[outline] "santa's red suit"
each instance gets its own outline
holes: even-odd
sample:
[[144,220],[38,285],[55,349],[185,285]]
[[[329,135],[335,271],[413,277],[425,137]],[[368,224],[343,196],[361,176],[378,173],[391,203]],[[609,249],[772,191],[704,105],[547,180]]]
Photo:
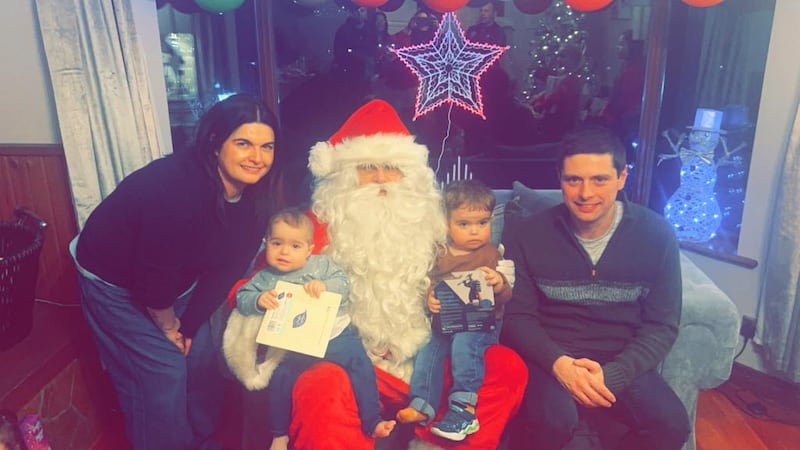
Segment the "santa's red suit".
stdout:
[[[427,161],[427,148],[415,143],[391,106],[375,99],[357,110],[329,141],[317,144],[310,152],[309,166],[316,179],[311,216],[315,222],[314,251],[326,253],[347,272],[351,282],[350,303],[351,318],[375,367],[384,417],[389,419],[408,404],[408,386],[415,354],[430,336],[430,323],[424,307],[429,281],[427,277],[436,253],[445,240],[445,221],[439,192]],[[372,449],[376,442],[362,433],[354,397],[347,374],[336,364],[323,362],[304,373],[294,387],[292,421],[288,435],[293,449],[347,450]],[[412,448],[497,449],[504,427],[521,402],[527,378],[526,367],[518,355],[506,347],[494,345],[485,354],[485,380],[478,393],[476,413],[481,429],[460,442],[454,442],[432,435],[427,427],[417,427]],[[225,355],[234,373],[250,390],[266,386],[274,362],[255,363],[255,345],[249,336],[257,326],[246,325],[234,314],[225,336]],[[359,183],[357,167],[400,169],[401,179],[388,182]],[[447,378],[438,418],[445,414],[447,406],[446,396],[452,381]]]

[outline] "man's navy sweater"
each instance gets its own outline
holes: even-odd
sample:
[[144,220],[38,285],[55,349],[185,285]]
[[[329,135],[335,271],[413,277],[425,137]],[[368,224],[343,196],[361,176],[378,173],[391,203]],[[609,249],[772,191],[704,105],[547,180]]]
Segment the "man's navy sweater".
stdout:
[[676,338],[682,303],[682,288],[678,246],[674,232],[662,217],[640,206],[625,202],[623,217],[597,264],[593,264],[573,233],[567,208],[561,204],[514,224],[508,244],[509,257],[515,261],[517,278],[512,299],[508,304],[502,339],[527,361],[550,371],[556,359],[562,355],[591,358],[602,365],[605,383],[611,391],[617,393],[626,388],[634,378],[655,367],[665,356]]

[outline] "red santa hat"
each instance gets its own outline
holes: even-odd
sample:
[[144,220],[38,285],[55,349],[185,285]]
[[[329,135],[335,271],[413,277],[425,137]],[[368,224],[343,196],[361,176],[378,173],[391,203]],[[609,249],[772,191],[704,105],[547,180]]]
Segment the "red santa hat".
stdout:
[[315,177],[324,177],[347,166],[363,164],[390,164],[400,168],[411,165],[427,166],[428,151],[426,147],[416,143],[392,106],[384,100],[373,100],[357,109],[328,141],[315,144],[311,149],[309,156],[309,168]]

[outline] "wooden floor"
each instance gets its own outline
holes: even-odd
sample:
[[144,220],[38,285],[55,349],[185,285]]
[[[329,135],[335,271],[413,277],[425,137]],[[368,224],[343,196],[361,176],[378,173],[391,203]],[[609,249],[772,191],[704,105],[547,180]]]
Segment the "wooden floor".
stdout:
[[770,420],[754,417],[735,406],[724,394],[717,390],[709,390],[701,393],[698,402],[698,415],[696,423],[697,443],[698,450],[796,450],[800,449],[800,427],[781,423]]
[[800,450],[800,386],[790,384],[768,376],[747,367],[735,363],[730,380],[715,389],[701,392],[698,401],[696,428],[698,450]]
[[[703,391],[699,394],[696,426],[697,450],[800,450],[800,386],[780,382],[775,379],[736,364],[730,380],[717,389]],[[118,450],[129,449],[122,436],[121,416],[118,418],[119,429],[96,444],[92,450]],[[231,429],[230,425],[238,420],[232,420],[222,439],[227,450],[237,450],[242,449],[235,437],[238,430]]]

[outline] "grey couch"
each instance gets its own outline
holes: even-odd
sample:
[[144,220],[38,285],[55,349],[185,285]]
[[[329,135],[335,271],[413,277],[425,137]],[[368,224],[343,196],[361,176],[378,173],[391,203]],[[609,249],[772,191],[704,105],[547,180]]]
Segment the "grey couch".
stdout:
[[[692,425],[692,431],[682,450],[695,450],[696,446],[694,430],[698,394],[700,390],[713,388],[721,384],[729,377],[738,340],[740,316],[731,299],[700,269],[682,252],[681,257],[683,292],[683,301],[681,319],[677,340],[661,365],[659,371],[685,405]],[[493,239],[499,242],[504,222],[511,214],[530,214],[561,202],[561,193],[557,190],[532,190],[515,181],[511,190],[495,190],[497,204],[493,226]]]

